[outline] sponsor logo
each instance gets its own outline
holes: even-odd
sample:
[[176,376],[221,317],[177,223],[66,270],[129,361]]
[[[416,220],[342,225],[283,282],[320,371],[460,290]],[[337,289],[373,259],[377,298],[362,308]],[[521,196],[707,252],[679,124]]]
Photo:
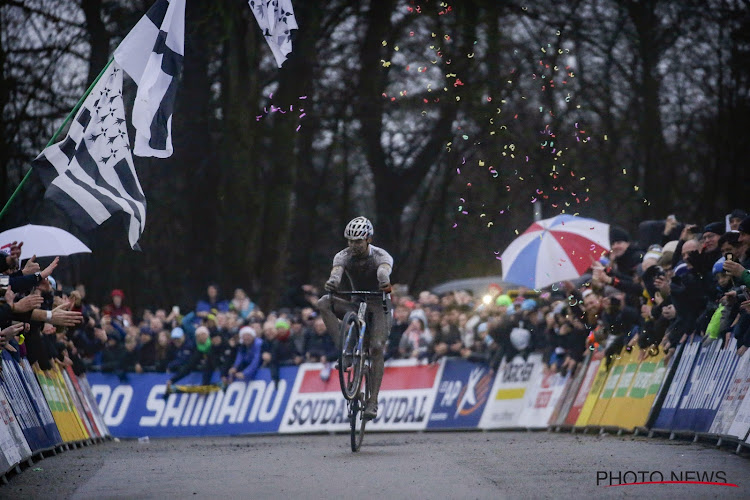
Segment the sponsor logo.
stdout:
[[656,470],[652,471],[601,471],[596,471],[596,485],[606,487],[630,485],[665,484],[684,484],[707,485],[738,487],[738,485],[727,481],[727,476],[725,471],[674,471],[664,472]]
[[[288,426],[316,426],[330,424],[348,424],[349,421],[346,402],[342,397],[324,398],[304,398],[296,400],[291,406],[291,410],[285,422]],[[378,417],[373,420],[373,424],[402,424],[423,422],[426,418],[428,395],[420,395],[416,396],[390,396],[380,397],[378,402],[379,406]]]
[[[261,422],[272,422],[279,414],[288,385],[285,379],[280,379],[277,389],[272,382],[257,380],[246,382],[234,382],[224,392],[218,391],[207,394],[173,394],[164,399],[165,385],[161,384],[154,385],[149,392],[145,405],[145,411],[140,417],[138,425],[142,427],[165,427],[219,425]],[[106,424],[111,427],[118,427],[125,419],[133,397],[133,388],[129,385],[119,385],[113,389],[106,385],[92,385],[92,391],[96,398]]]
[[[438,397],[440,401],[440,406],[444,408],[455,406],[453,418],[470,415],[479,409],[481,409],[488,398],[493,380],[493,373],[484,368],[479,367],[471,370],[467,383],[465,384],[460,380],[446,380],[441,382],[438,392]],[[433,420],[446,419],[447,415],[437,414],[432,417]]]

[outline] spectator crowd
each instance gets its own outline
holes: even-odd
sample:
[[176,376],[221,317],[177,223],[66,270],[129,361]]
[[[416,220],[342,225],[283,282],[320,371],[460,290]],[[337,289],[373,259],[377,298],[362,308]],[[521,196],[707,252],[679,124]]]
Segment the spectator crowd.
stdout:
[[[439,295],[426,291],[412,294],[397,285],[392,293],[394,322],[386,345],[386,360],[411,358],[421,363],[432,363],[444,357],[459,357],[497,367],[502,360],[541,351],[548,371],[572,372],[588,351],[600,349],[611,356],[638,344],[644,357],[660,348],[671,357],[678,345],[694,334],[706,341],[727,343],[734,336],[739,356],[750,346],[750,217],[736,209],[723,220],[702,225],[680,223],[676,217],[640,224],[638,242],[619,226],[610,227],[611,251],[600,257],[582,277],[541,290],[505,289],[493,284],[482,297],[460,289]],[[327,366],[320,374],[326,379],[337,356],[335,345],[316,309],[319,289],[307,284],[291,295],[288,307],[263,312],[242,289],[235,290],[231,298],[221,296],[218,286],[208,285],[205,296],[185,315],[179,308],[146,310],[134,316],[121,289],[112,290],[109,303],[100,308],[87,299],[85,285],[68,290],[51,277],[58,260],[43,270],[32,258],[20,269],[20,243],[13,242],[0,257],[3,286],[0,307],[0,346],[15,356],[26,356],[45,371],[55,364],[71,365],[78,374],[88,369],[117,374],[125,381],[129,373],[164,372],[167,384],[175,384],[192,371],[202,372],[203,384],[253,379],[260,367],[269,367],[273,380],[278,380],[280,366],[320,361]]]

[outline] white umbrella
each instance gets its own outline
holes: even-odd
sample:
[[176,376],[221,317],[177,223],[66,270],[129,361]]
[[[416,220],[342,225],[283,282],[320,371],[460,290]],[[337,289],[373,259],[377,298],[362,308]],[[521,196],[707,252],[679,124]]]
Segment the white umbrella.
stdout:
[[604,251],[609,251],[609,225],[590,219],[565,214],[533,223],[528,229],[509,245],[502,255],[503,280],[530,288],[540,289],[556,282],[577,278],[591,266],[592,262],[598,259]]
[[12,229],[0,233],[0,249],[15,241],[23,242],[21,260],[31,258],[34,254],[38,257],[70,255],[77,253],[92,253],[89,248],[73,235],[62,229],[55,227],[30,224]]

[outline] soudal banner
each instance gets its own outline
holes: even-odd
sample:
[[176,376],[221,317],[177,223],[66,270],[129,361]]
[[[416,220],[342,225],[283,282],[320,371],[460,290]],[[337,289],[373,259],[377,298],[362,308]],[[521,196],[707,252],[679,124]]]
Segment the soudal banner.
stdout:
[[[377,418],[368,424],[368,430],[379,431],[424,430],[426,426],[434,404],[442,364],[419,366],[410,360],[394,362],[386,366],[379,394],[378,403],[379,409]],[[285,433],[317,432],[324,431],[344,431],[349,429],[349,424],[346,401],[341,393],[337,372],[333,371],[328,381],[323,381],[320,376],[322,364],[305,364],[300,367],[298,377],[278,431]]]
[[445,360],[434,405],[428,423],[428,429],[477,428],[490,394],[495,374],[486,364],[477,364],[460,359],[452,358]]
[[[278,385],[271,381],[269,369],[260,369],[254,380],[246,382],[235,382],[229,385],[225,391],[219,390],[206,394],[188,393],[174,393],[165,398],[167,374],[129,374],[127,383],[121,383],[118,376],[98,373],[88,373],[88,380],[106,425],[113,437],[164,437],[249,434],[254,433],[274,433],[278,431],[280,421],[297,377],[297,367],[281,367]],[[193,373],[181,381],[180,385],[196,385],[201,383],[201,374]]]
[[528,390],[538,384],[542,373],[542,359],[540,354],[532,354],[526,359],[518,355],[511,361],[503,361],[498,371],[487,403],[479,425],[483,429],[519,427],[519,417],[524,407],[524,402]]

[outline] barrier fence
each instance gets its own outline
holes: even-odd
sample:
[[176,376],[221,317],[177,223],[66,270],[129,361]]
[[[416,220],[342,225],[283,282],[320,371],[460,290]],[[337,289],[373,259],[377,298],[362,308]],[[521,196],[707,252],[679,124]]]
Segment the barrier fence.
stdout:
[[[495,372],[487,366],[452,357],[426,366],[411,360],[392,361],[386,366],[379,401],[379,415],[368,428],[374,431],[486,429],[618,430],[691,435],[745,446],[750,444],[750,351],[738,357],[734,339],[722,347],[720,342],[704,344],[697,338],[684,343],[666,363],[662,352],[624,349],[619,355],[606,358],[602,351],[589,352],[574,374],[551,373],[545,369],[539,353],[504,361]],[[3,475],[34,456],[68,446],[100,440],[111,435],[124,438],[289,433],[332,432],[348,430],[346,407],[335,371],[327,381],[320,379],[321,364],[282,367],[278,382],[271,379],[269,369],[261,369],[254,381],[233,383],[225,389],[206,394],[180,393],[165,396],[166,374],[128,374],[125,381],[113,375],[94,373],[79,377],[69,368],[35,371],[24,358],[19,363],[3,351],[0,380],[0,471]],[[201,376],[193,372],[184,383],[199,384]]]
[[[589,352],[574,374],[551,373],[545,369],[539,353],[503,362],[495,372],[485,365],[452,358],[425,366],[410,360],[391,361],[386,367],[379,399],[379,415],[367,429],[377,431],[477,429],[584,429],[681,433],[727,440],[739,445],[750,444],[750,398],[745,397],[750,387],[750,352],[738,357],[734,339],[723,348],[720,342],[705,344],[695,338],[679,347],[676,354],[666,362],[660,350],[625,349],[618,355],[606,359],[602,351]],[[279,383],[272,382],[268,369],[261,369],[253,382],[233,382],[226,390],[204,394],[188,393],[165,395],[166,374],[130,374],[124,384],[116,376],[96,373],[88,376],[105,425],[114,436],[130,438],[145,436],[159,437],[285,433],[333,432],[348,430],[346,408],[335,371],[327,382],[320,379],[321,364],[311,364],[282,368]],[[194,372],[185,382],[198,384],[201,376]]]
[[34,371],[26,359],[21,359],[19,363],[4,350],[0,359],[2,366],[0,373],[0,462],[0,479],[6,483],[5,475],[10,471],[17,470],[22,463],[32,463],[35,457],[76,446],[102,440],[110,435],[85,376],[78,377],[69,367],[61,370],[58,366],[46,372]]

